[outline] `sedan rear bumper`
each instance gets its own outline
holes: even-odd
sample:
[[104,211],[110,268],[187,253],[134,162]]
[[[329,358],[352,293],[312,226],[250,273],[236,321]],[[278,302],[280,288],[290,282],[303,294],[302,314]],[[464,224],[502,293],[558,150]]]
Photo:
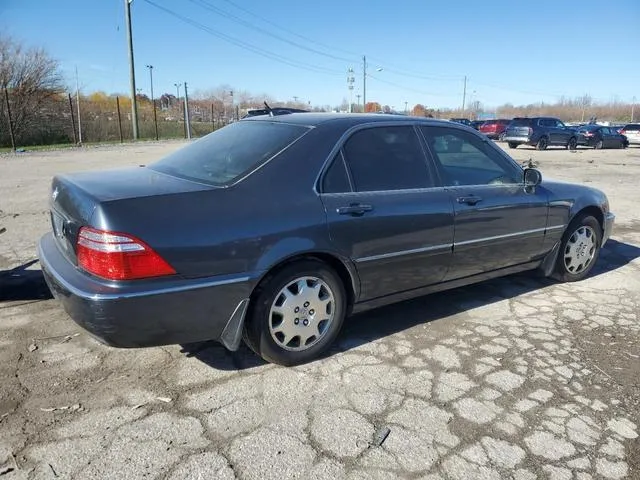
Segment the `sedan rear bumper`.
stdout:
[[504,139],[502,139],[506,142],[516,143],[521,144],[527,144],[531,143],[531,139],[529,137],[515,136],[511,136],[505,135]]
[[222,341],[229,348],[238,348],[239,334],[249,297],[255,283],[250,275],[210,277],[205,279],[161,279],[139,280],[119,284],[98,279],[79,270],[61,254],[51,232],[40,239],[38,253],[44,277],[55,298],[61,302],[68,315],[79,325],[103,342],[114,347],[144,347],[212,340]]

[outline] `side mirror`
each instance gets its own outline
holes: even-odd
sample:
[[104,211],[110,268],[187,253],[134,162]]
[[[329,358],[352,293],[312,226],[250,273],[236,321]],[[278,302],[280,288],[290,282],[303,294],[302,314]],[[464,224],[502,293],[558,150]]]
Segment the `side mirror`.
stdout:
[[540,184],[542,180],[542,176],[540,171],[534,168],[526,168],[524,171],[524,183],[526,187],[534,187]]

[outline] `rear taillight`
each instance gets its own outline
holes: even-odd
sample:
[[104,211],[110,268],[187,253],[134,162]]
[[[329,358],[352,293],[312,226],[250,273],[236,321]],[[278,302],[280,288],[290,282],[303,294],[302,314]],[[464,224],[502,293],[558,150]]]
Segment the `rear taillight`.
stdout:
[[91,274],[110,280],[131,280],[176,274],[175,270],[149,246],[137,238],[126,234],[99,230],[87,227],[81,227],[77,242],[77,253],[78,265]]
[[622,129],[618,132],[623,135],[626,134],[626,130],[624,129]]
[[594,133],[592,132],[587,132],[589,131],[583,133],[583,135],[587,137],[595,136],[594,135]]

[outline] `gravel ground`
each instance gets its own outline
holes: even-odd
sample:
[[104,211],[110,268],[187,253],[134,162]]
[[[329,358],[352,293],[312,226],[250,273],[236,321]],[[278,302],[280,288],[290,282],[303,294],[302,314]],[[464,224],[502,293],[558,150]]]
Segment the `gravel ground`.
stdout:
[[100,345],[78,328],[49,296],[34,260],[36,239],[49,229],[47,203],[50,178],[54,173],[143,164],[181,146],[183,142],[160,142],[1,156],[0,247],[0,475],[4,479],[94,478],[233,479],[401,479],[592,479],[640,478],[640,211],[637,207],[637,180],[640,176],[640,148],[623,151],[509,150],[519,162],[533,158],[545,176],[597,186],[607,192],[618,223],[592,276],[581,283],[563,285],[524,274],[437,294],[349,318],[331,356],[307,365],[288,369],[264,363],[244,348],[234,354],[213,343],[122,351]]

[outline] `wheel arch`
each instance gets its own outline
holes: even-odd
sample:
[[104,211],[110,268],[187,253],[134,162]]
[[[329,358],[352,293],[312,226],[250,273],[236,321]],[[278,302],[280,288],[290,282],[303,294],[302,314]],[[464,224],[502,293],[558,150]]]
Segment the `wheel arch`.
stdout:
[[355,267],[348,260],[340,258],[338,255],[324,251],[307,251],[290,255],[269,267],[259,279],[250,297],[251,304],[261,285],[265,280],[284,268],[293,263],[306,260],[315,260],[320,261],[326,264],[334,270],[341,280],[344,286],[347,297],[347,314],[349,314],[359,295],[360,289],[360,282]]
[[573,223],[575,219],[581,216],[593,216],[597,220],[599,225],[601,229],[601,234],[605,233],[604,232],[604,214],[601,208],[595,205],[589,205],[583,207],[577,211],[573,214],[567,227]]

